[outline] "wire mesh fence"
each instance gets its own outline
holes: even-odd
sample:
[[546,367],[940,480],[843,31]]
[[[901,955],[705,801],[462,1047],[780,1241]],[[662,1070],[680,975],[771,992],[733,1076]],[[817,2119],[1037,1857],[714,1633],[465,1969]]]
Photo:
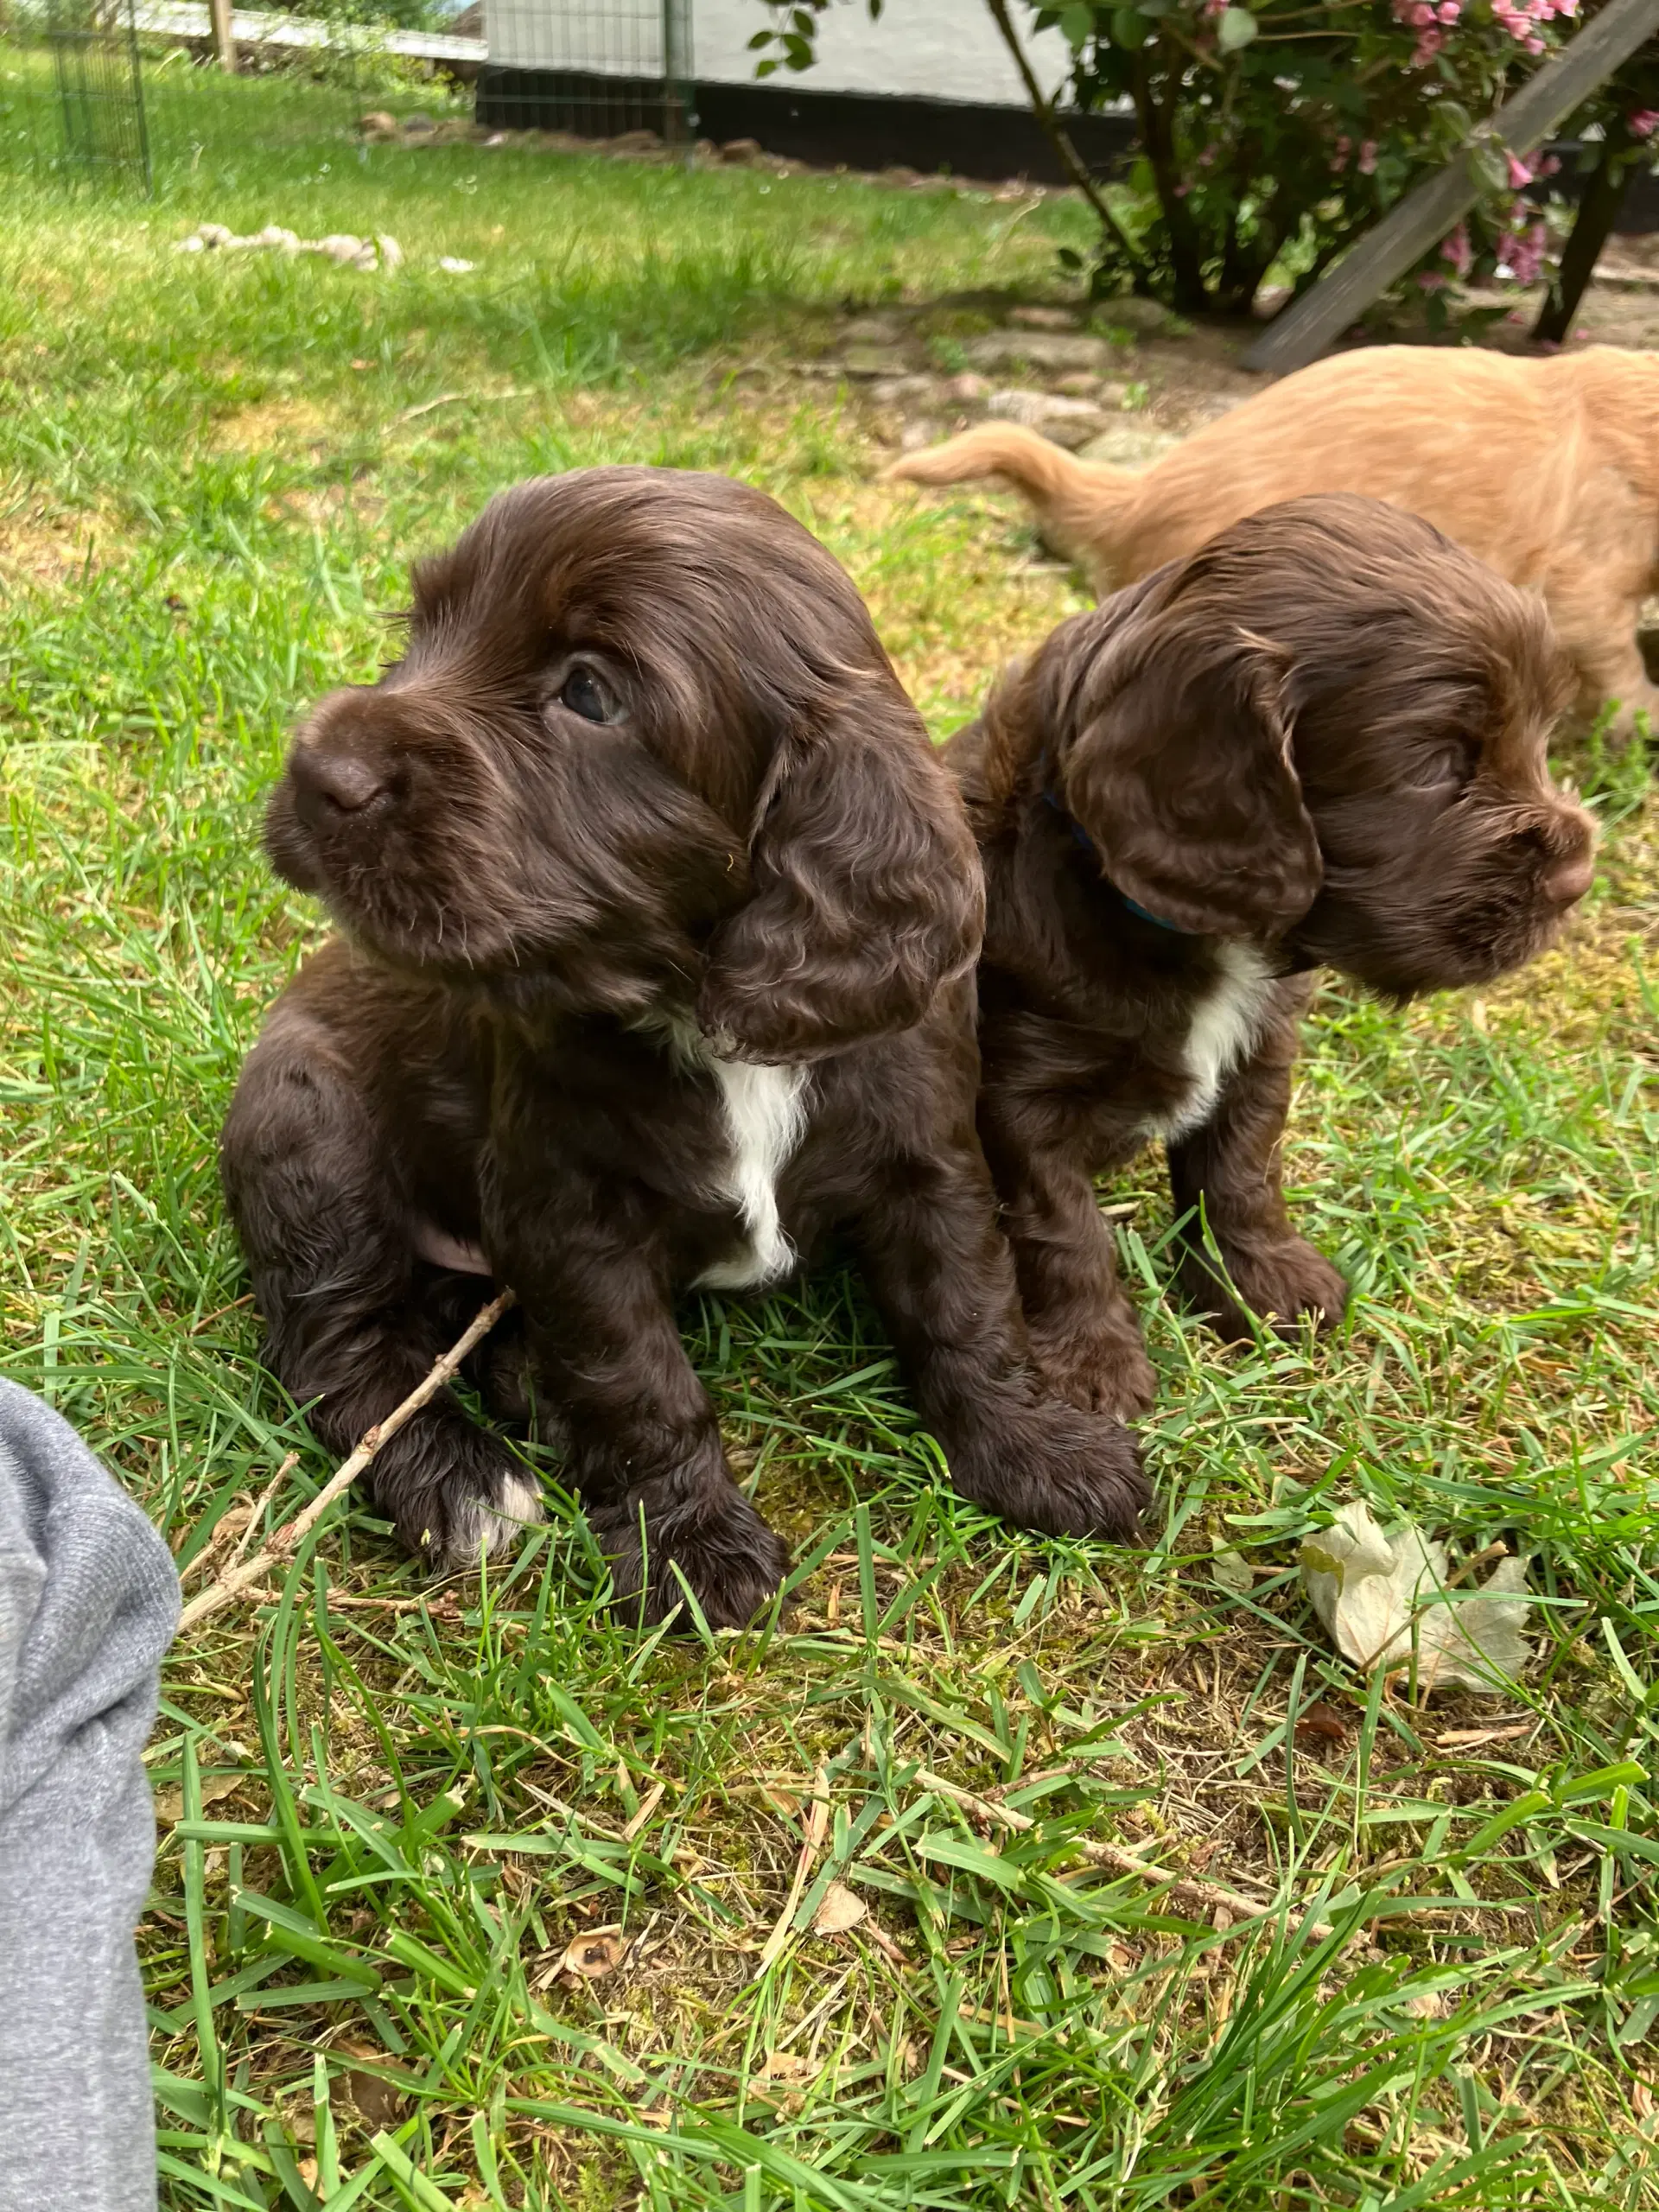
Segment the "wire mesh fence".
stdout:
[[652,130],[671,144],[683,143],[692,123],[691,0],[484,0],[484,23],[489,54],[477,85],[477,120],[493,128],[566,130],[587,137],[613,138],[636,130]]
[[200,176],[230,183],[251,156],[286,149],[344,149],[351,143],[364,99],[374,91],[385,42],[356,27],[288,13],[238,15],[234,74],[222,67],[209,7],[187,0],[0,0],[0,174],[94,187],[123,186],[163,192]]
[[594,140],[647,132],[680,147],[692,136],[692,0],[476,0],[460,18],[444,0],[396,0],[404,23],[341,21],[338,0],[314,0],[328,13],[275,4],[232,14],[227,0],[0,0],[0,172],[104,187],[118,182],[161,193],[200,176],[230,181],[252,154],[356,143],[359,117],[393,89],[423,93],[423,105],[486,130],[555,130]]
[[648,131],[671,145],[688,144],[693,128],[691,0],[477,0],[460,16],[443,0],[396,0],[404,23],[342,21],[338,0],[259,7],[232,14],[228,0],[0,0],[0,172],[93,185],[125,184],[162,192],[201,175],[231,182],[252,155],[293,148],[340,149],[358,139],[359,118],[395,90],[448,120],[442,128],[560,132],[597,140]]
[[44,5],[0,8],[0,164],[79,175],[98,181],[131,180],[148,187],[151,173],[133,0],[47,0]]

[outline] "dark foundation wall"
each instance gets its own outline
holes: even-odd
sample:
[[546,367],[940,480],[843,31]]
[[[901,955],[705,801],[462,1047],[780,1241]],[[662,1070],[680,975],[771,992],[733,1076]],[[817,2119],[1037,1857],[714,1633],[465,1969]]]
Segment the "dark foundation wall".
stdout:
[[[988,181],[1023,176],[1046,185],[1068,181],[1029,112],[1008,106],[825,92],[766,83],[702,83],[694,89],[688,134],[721,143],[751,138],[774,155],[823,167],[876,171],[897,166]],[[485,64],[478,77],[476,119],[490,128],[561,130],[598,137],[645,127],[670,135],[661,82]],[[1121,168],[1135,149],[1134,122],[1127,114],[1071,118],[1067,127],[1080,153],[1097,174]],[[1659,232],[1659,175],[1644,170],[1631,176],[1615,229],[1624,234]],[[1576,147],[1563,147],[1564,171],[1554,190],[1577,198]]]
[[[1029,112],[1008,106],[803,90],[770,84],[703,84],[696,86],[689,132],[720,143],[753,138],[769,153],[817,166],[874,171],[901,165],[927,175],[942,170],[987,182],[1022,175],[1046,184],[1067,181]],[[489,127],[556,129],[600,136],[630,127],[664,128],[662,85],[486,63],[478,78],[477,120]],[[1133,124],[1127,116],[1073,118],[1069,127],[1080,153],[1097,170],[1120,165],[1134,146]],[[626,112],[628,124],[603,120]]]

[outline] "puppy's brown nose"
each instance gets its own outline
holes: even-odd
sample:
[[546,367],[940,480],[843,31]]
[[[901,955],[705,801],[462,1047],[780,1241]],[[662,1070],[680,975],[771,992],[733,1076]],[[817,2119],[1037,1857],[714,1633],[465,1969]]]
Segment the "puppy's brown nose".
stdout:
[[1594,873],[1593,855],[1586,852],[1556,862],[1546,874],[1542,883],[1545,895],[1551,902],[1563,908],[1572,906],[1583,898],[1591,887]]
[[314,824],[320,818],[360,813],[389,788],[382,772],[359,755],[303,744],[296,747],[289,765],[300,816]]

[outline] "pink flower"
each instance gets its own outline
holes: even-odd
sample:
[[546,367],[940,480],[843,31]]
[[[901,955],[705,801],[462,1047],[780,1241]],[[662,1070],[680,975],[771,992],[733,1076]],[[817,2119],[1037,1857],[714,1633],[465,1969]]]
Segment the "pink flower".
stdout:
[[1542,53],[1545,43],[1535,29],[1535,19],[1546,21],[1559,4],[1559,0],[1493,0],[1492,18],[1528,53]]
[[1435,22],[1434,7],[1427,4],[1427,0],[1407,0],[1407,4],[1396,10],[1398,19],[1409,27],[1422,29]]
[[1335,142],[1332,167],[1334,174],[1340,174],[1345,169],[1351,149],[1351,142],[1347,136],[1339,136]]
[[1548,247],[1547,232],[1541,220],[1533,223],[1524,233],[1511,232],[1501,236],[1497,244],[1498,273],[1526,287],[1536,283],[1542,270]]
[[1423,67],[1445,45],[1446,33],[1437,28],[1421,30],[1408,66],[1413,68]]
[[1377,147],[1376,142],[1368,140],[1361,143],[1357,167],[1360,175],[1368,175],[1375,174],[1376,164]]
[[1468,275],[1473,258],[1466,224],[1459,224],[1456,230],[1443,242],[1440,250],[1441,257],[1452,264],[1459,277],[1465,277]]
[[1518,189],[1531,182],[1534,177],[1534,170],[1523,161],[1510,152],[1506,155],[1509,185]]
[[1437,273],[1426,271],[1419,273],[1416,281],[1421,289],[1427,292],[1438,291],[1447,288],[1448,281],[1444,276]]
[[1461,0],[1440,0],[1440,3],[1435,10],[1438,21],[1444,25],[1453,24],[1459,21],[1461,12]]
[[1627,126],[1634,137],[1645,142],[1659,126],[1659,111],[1635,111],[1627,118]]

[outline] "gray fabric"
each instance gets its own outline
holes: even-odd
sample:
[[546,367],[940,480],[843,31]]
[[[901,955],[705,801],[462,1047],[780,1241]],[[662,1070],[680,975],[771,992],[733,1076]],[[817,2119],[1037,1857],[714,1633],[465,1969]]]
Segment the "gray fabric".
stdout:
[[140,1756],[156,1715],[159,1662],[177,1624],[179,1586],[167,1548],[145,1518],[56,1414],[16,1385],[0,1380],[0,2212],[154,2212],[156,2197],[154,2132],[143,2006],[132,1936],[147,1891],[156,1847],[152,1801]]

